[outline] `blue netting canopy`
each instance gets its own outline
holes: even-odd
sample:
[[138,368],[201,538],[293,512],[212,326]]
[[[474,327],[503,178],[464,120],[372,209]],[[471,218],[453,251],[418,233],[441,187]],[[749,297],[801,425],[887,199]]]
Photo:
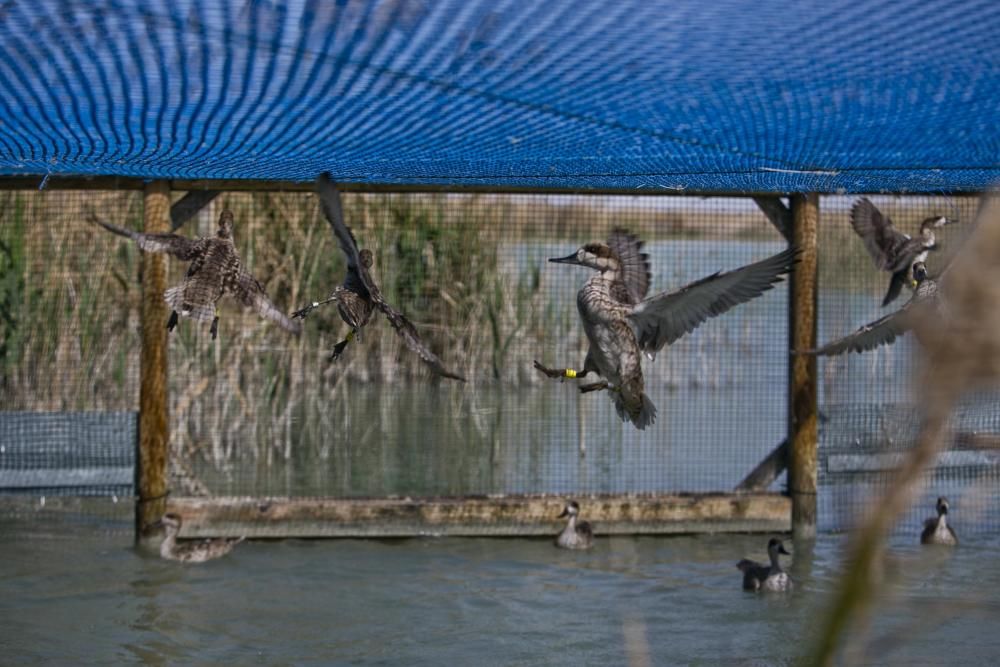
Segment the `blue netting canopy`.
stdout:
[[844,0],[773,2],[766,0],[615,0],[387,0],[382,2],[311,0],[89,0],[2,0],[0,9],[0,176],[110,175],[143,178],[307,181],[327,169],[340,181],[411,185],[737,192],[933,192],[981,189],[1000,178],[1000,4],[997,0],[864,2]]

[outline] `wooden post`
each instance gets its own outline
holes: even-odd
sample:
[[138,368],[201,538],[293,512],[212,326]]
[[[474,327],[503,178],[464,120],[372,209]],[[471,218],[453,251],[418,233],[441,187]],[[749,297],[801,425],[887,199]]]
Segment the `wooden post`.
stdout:
[[[794,539],[813,539],[816,533],[818,408],[817,395],[817,363],[815,355],[792,354],[789,366],[789,422],[788,426],[789,458],[789,487],[792,499],[792,526]],[[799,263],[795,265],[791,275],[789,325],[790,348],[794,350],[815,349],[817,334],[817,278],[818,274],[817,233],[819,210],[818,193],[791,196],[793,242],[802,252]]]
[[[140,272],[142,288],[141,325],[139,442],[137,459],[136,482],[138,497],[136,511],[136,542],[144,542],[145,528],[161,518],[166,509],[168,444],[169,438],[167,376],[167,306],[163,296],[166,286],[166,255],[154,253],[143,253]],[[148,233],[170,232],[170,187],[166,181],[155,181],[146,185],[144,191],[144,231]]]

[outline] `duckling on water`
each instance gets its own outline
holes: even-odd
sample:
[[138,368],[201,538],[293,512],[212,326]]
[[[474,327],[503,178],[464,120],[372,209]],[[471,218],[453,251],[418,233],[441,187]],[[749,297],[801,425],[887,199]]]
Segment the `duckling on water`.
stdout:
[[781,541],[774,537],[769,541],[767,549],[771,565],[766,565],[747,559],[743,559],[736,564],[743,574],[743,589],[749,591],[785,591],[793,589],[793,583],[788,574],[783,571],[779,562],[779,554],[790,555],[783,545]]
[[958,544],[957,536],[954,531],[948,523],[946,518],[949,511],[949,503],[946,497],[938,497],[936,505],[937,513],[936,517],[926,519],[924,523],[924,528],[921,534],[921,543],[938,545],[955,546]]
[[590,373],[600,375],[604,380],[579,387],[582,393],[607,389],[621,419],[630,421],[641,431],[655,421],[656,409],[644,392],[641,351],[653,360],[656,353],[702,323],[762,294],[773,287],[797,260],[798,250],[791,248],[759,262],[728,272],[718,272],[670,293],[664,292],[646,298],[650,283],[648,255],[641,252],[642,240],[623,229],[613,229],[606,243],[588,243],[567,257],[553,258],[550,262],[581,265],[597,271],[578,292],[577,306],[590,347],[581,370],[548,368],[535,360],[534,367],[550,378],[581,378]]
[[557,518],[568,518],[566,526],[556,539],[556,546],[561,548],[579,550],[592,548],[593,544],[593,534],[591,524],[586,521],[578,521],[579,507],[578,502],[570,500],[566,505],[563,511]]
[[245,537],[233,538],[221,538],[206,540],[194,540],[178,543],[176,539],[182,524],[182,519],[179,514],[167,513],[151,527],[161,527],[165,528],[166,536],[160,547],[160,556],[164,559],[188,563],[199,563],[218,558],[227,554],[239,543],[243,541]]

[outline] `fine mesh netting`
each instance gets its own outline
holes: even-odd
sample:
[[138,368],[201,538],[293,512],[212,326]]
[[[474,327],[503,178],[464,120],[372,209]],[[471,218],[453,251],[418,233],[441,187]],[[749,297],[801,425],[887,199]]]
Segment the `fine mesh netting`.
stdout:
[[[878,508],[874,504],[906,452],[914,444],[922,419],[915,402],[919,345],[911,332],[890,345],[864,353],[819,358],[820,424],[820,513],[823,528],[845,530]],[[1000,518],[996,510],[1000,487],[997,448],[1000,420],[997,393],[980,393],[966,398],[952,416],[953,442],[925,478],[922,494],[899,524],[899,532],[917,534],[924,518],[934,515],[935,498],[944,494],[952,501],[952,521],[959,533],[995,532]],[[880,305],[889,285],[889,273],[878,272],[849,224],[850,207],[857,198],[828,197],[821,200],[819,309],[818,334],[820,344],[836,339],[903,306],[910,294],[906,289],[896,301],[882,309]],[[937,230],[939,249],[928,254],[928,275],[939,279],[971,227],[979,203],[976,197],[883,197],[870,198],[900,231],[915,235],[925,217],[944,215],[964,222]]]
[[82,3],[7,1],[0,8],[0,174],[34,178],[87,175],[171,179],[244,179],[305,182],[328,170],[344,181],[372,184],[724,192],[948,192],[981,190],[999,178],[997,104],[1000,76],[995,59],[1000,7],[995,1],[858,3],[847,0],[674,2],[562,0],[526,4],[517,0],[211,2],[192,0],[98,0]]
[[[619,420],[606,394],[579,394],[575,382],[544,379],[531,362],[581,369],[587,345],[576,309],[576,292],[590,275],[587,269],[548,263],[622,225],[644,239],[651,260],[653,293],[768,257],[786,244],[751,199],[558,195],[344,194],[345,214],[361,246],[375,252],[373,273],[388,300],[411,318],[427,345],[469,383],[436,379],[379,316],[331,363],[330,350],[348,332],[332,305],[312,312],[300,339],[224,299],[218,339],[212,342],[207,324],[184,319],[169,337],[170,485],[173,496],[340,498],[730,491],[785,437],[787,427],[788,297],[786,284],[703,325],[644,364],[648,395],[659,411],[656,425],[642,432]],[[3,193],[0,214],[3,381],[0,385],[0,478],[7,517],[43,517],[55,497],[72,498],[59,511],[128,521],[131,501],[139,374],[139,252],[134,244],[84,221],[91,210],[113,224],[139,229],[143,202],[136,192]],[[820,360],[820,528],[846,529],[867,508],[866,497],[887,480],[892,454],[906,449],[920,421],[912,408],[913,336],[905,336],[888,348]],[[211,235],[223,206],[234,211],[236,246],[270,298],[286,313],[325,297],[344,278],[345,262],[311,193],[236,194],[225,193],[179,231],[188,236]],[[876,271],[847,221],[852,197],[825,197],[820,202],[819,343],[848,333],[905,302],[908,292],[884,312],[879,305],[889,277]],[[930,480],[913,518],[930,513],[935,495],[951,496],[955,523],[966,532],[995,526],[997,482],[992,448],[999,430],[991,397],[979,396],[956,416],[956,444]],[[873,201],[909,233],[928,215],[946,214],[969,222],[977,205],[973,198],[875,197]],[[945,228],[929,263],[934,276],[965,231],[958,225]],[[170,258],[168,284],[181,280],[187,265]],[[784,489],[784,474],[770,488]]]

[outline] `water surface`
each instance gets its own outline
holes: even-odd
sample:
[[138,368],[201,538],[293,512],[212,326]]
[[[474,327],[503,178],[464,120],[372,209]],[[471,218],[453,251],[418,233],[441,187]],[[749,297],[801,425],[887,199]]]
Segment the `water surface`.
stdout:
[[[788,664],[803,654],[806,639],[818,624],[835,579],[844,537],[824,534],[812,549],[800,544],[790,570],[800,587],[790,596],[760,596],[742,592],[735,562],[742,557],[762,558],[766,536],[629,537],[599,538],[592,552],[574,553],[556,550],[547,539],[457,539],[266,541],[245,543],[225,559],[199,566],[184,566],[137,554],[124,541],[80,535],[79,539],[0,539],[0,641],[5,663],[202,664],[609,665],[648,655],[652,664]],[[876,617],[871,660],[879,664],[989,664],[1000,654],[1000,607],[993,593],[1000,585],[1000,540],[967,541],[952,554],[919,549],[909,538],[896,540],[886,572],[891,588]]]

